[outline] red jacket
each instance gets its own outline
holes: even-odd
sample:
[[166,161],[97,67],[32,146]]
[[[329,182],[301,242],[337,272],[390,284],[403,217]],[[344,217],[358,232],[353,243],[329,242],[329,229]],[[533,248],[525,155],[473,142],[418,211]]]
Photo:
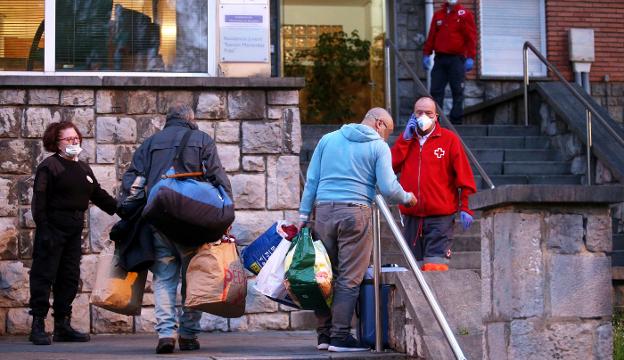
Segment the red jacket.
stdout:
[[440,53],[465,56],[467,58],[475,59],[476,53],[476,28],[473,13],[458,4],[447,14],[447,9],[449,5],[445,3],[440,10],[436,11],[433,16],[428,37],[424,45],[424,55],[431,55],[433,51]]
[[[414,193],[418,200],[418,205],[408,208],[401,205],[400,209],[402,214],[419,217],[455,214],[459,209],[472,215],[468,201],[469,196],[477,191],[471,168],[461,143],[457,135],[451,131],[443,128],[436,121],[436,127],[421,148],[417,136],[407,142],[401,135],[392,148],[392,163],[395,173],[400,173],[400,183],[406,191]],[[461,189],[461,200],[457,189]]]

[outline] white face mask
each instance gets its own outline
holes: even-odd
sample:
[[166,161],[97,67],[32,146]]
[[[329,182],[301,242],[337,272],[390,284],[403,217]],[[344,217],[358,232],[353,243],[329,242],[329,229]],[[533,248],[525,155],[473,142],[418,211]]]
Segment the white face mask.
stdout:
[[453,5],[457,4],[457,0],[447,0],[447,2],[449,5]]
[[68,157],[74,158],[78,156],[82,151],[83,150],[80,146],[79,144],[70,144],[72,145],[67,145],[64,152]]
[[417,120],[417,124],[418,128],[422,131],[427,131],[433,124],[433,119],[429,118],[427,115],[423,114]]

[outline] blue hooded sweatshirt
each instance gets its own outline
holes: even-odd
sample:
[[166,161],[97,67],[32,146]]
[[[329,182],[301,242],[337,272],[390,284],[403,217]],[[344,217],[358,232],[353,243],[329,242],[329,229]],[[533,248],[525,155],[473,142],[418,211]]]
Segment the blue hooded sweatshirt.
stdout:
[[303,215],[309,215],[315,202],[329,201],[358,203],[365,205],[370,205],[374,198],[376,185],[381,194],[391,202],[405,204],[409,203],[410,197],[403,189],[397,180],[392,168],[391,153],[388,145],[375,130],[368,126],[360,124],[348,124],[333,132],[324,135],[319,142],[315,150],[308,168],[307,177],[299,211]]

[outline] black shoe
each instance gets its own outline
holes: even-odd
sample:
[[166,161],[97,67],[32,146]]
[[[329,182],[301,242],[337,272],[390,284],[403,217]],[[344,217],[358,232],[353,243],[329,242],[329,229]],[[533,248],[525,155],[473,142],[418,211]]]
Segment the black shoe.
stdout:
[[173,353],[175,346],[175,342],[176,342],[175,338],[160,338],[158,342],[158,344],[156,348],[156,353],[159,354],[166,354]]
[[323,334],[319,334],[318,337],[317,349],[320,350],[328,350],[328,349],[330,345],[330,337],[327,335]]
[[351,335],[347,335],[346,337],[342,338],[336,338],[332,337],[330,343],[328,350],[331,352],[350,352],[367,351],[371,349],[367,346],[362,344]]
[[65,316],[61,318],[55,318],[54,326],[53,341],[58,342],[86,342],[90,341],[90,335],[88,334],[82,333],[72,328],[70,322],[72,317],[68,316]]
[[29,341],[30,341],[35,345],[50,345],[52,341],[51,340],[49,335],[45,331],[45,317],[33,316],[33,319],[31,329],[31,333],[29,337]]
[[199,341],[195,338],[191,339],[186,339],[181,337],[178,339],[179,345],[179,349],[182,351],[187,351],[198,350],[200,349],[200,345]]

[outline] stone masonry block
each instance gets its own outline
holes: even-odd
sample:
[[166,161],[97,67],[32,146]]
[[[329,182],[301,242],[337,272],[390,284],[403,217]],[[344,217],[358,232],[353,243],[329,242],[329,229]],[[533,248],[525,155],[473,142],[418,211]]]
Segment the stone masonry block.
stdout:
[[294,311],[290,313],[291,329],[294,330],[312,330],[316,329],[317,324],[317,320],[314,311]]
[[545,221],[547,236],[546,241],[548,248],[552,249],[556,252],[564,254],[575,254],[581,252],[583,249],[583,215],[565,214],[553,214],[546,217]]
[[92,328],[92,332],[97,334],[104,333],[127,333],[132,332],[133,326],[133,318],[134,317],[115,313],[95,306],[91,306]]
[[198,129],[208,134],[211,138],[215,139],[215,134],[217,123],[218,122],[206,120],[196,120],[196,124],[198,125]]
[[224,122],[218,122],[216,125],[216,141],[222,143],[236,143],[240,142],[240,122],[236,121],[226,121]]
[[49,108],[39,107],[31,107],[26,110],[26,116],[22,120],[22,136],[29,138],[40,138],[42,137],[46,127],[53,122],[59,122],[61,119],[61,114],[57,111],[51,112]]
[[296,90],[278,90],[276,91],[269,91],[267,94],[267,103],[270,105],[298,105],[299,101],[299,92]]
[[171,106],[179,103],[184,104],[191,106],[193,105],[193,93],[189,91],[163,91],[158,94],[158,105],[159,103],[158,111],[162,114],[166,114],[168,110]]
[[4,176],[0,176],[0,199],[4,199],[0,203],[0,216],[17,216],[18,196],[18,188],[17,179],[13,177]]
[[95,113],[93,108],[64,108],[63,111],[63,119],[66,120],[71,121],[77,126],[83,137],[94,137],[95,119]]
[[262,314],[251,314],[247,315],[248,319],[248,326],[247,331],[275,330],[287,330],[289,327],[289,315],[286,313],[264,313]]
[[17,89],[0,89],[0,105],[23,104],[25,104],[26,100],[26,91]]
[[99,144],[96,149],[96,163],[101,164],[114,164],[117,150],[117,145],[109,144]]
[[109,237],[110,230],[115,223],[120,220],[117,215],[111,216],[93,205],[89,210],[89,218],[90,242],[91,248],[94,252],[98,253],[111,244],[111,241]]
[[213,92],[203,92],[199,94],[195,115],[197,119],[223,119],[227,117],[227,110],[226,105],[227,97],[225,91],[215,91]]
[[238,171],[240,168],[240,149],[238,145],[230,144],[217,144],[217,150],[221,163],[225,170],[229,172]]
[[62,90],[61,95],[61,105],[70,106],[93,106],[95,103],[94,90],[72,89],[68,89],[66,90]]
[[18,241],[19,255],[20,259],[32,259],[32,248],[34,239],[34,235],[35,231],[31,229],[26,230],[20,230],[19,235]]
[[98,255],[92,254],[87,255],[83,255],[81,258],[80,267],[80,290],[83,292],[91,292],[95,284],[96,278],[96,274],[98,258]]
[[0,137],[18,137],[19,133],[20,126],[22,122],[22,116],[24,111],[17,107],[0,107]]
[[103,189],[107,191],[110,195],[114,197],[114,192],[116,188],[117,184],[115,167],[108,165],[91,165],[91,168],[95,177],[97,181]]
[[278,303],[272,300],[255,290],[255,278],[249,278],[247,284],[247,294],[245,312],[246,314],[259,313],[270,313],[278,311]]
[[550,286],[551,310],[552,316],[590,318],[604,316],[610,316],[612,312],[611,283],[611,265],[609,257],[601,256],[560,255],[554,253],[549,260],[550,276]]
[[90,324],[91,320],[90,315],[90,300],[89,302],[90,295],[86,293],[79,293],[76,297],[72,303],[72,319],[71,323],[73,328],[81,332],[89,333],[91,328]]
[[97,132],[97,136],[96,138],[98,143],[135,143],[137,138],[137,127],[136,122],[133,118],[125,117],[118,118],[116,117],[98,117],[96,120]]
[[236,209],[264,209],[266,205],[266,183],[264,174],[238,174],[231,177],[232,190]]
[[612,252],[612,218],[607,214],[604,215],[591,215],[587,216],[586,229],[586,246],[588,251],[595,252]]
[[59,90],[53,89],[32,89],[28,91],[29,98],[28,103],[32,105],[59,105]]
[[220,317],[207,313],[202,313],[202,316],[200,320],[200,326],[203,331],[207,331],[211,332],[216,331],[220,331],[224,332],[228,331],[228,319]]
[[157,93],[154,91],[150,91],[141,90],[137,91],[128,91],[127,114],[151,114],[157,112]]
[[511,322],[510,328],[509,359],[529,359],[533,360],[568,359],[581,360],[593,358],[593,336],[595,325],[591,323],[580,322],[556,323],[546,323],[540,319],[519,319]]
[[244,315],[238,318],[233,318],[229,319],[229,331],[235,332],[240,331],[247,331],[249,327],[248,320],[248,315]]
[[492,256],[493,232],[493,216],[485,216],[480,220],[481,238],[481,313],[484,320],[489,319],[492,314]]
[[0,173],[32,175],[33,171],[33,162],[37,155],[36,141],[25,140],[0,140]]
[[34,221],[32,213],[32,209],[29,207],[21,207],[19,210],[19,216],[18,214],[19,223],[19,227],[22,228],[34,228],[37,226],[36,225]]
[[508,320],[514,317],[540,316],[544,310],[544,272],[541,247],[540,248],[541,228],[541,216],[536,214],[514,213],[499,213],[494,216],[493,231],[493,240],[492,293],[493,317],[497,319]]
[[4,308],[0,308],[0,336],[3,336],[7,334],[6,327],[6,321],[8,310],[9,309]]
[[260,156],[243,156],[242,162],[242,166],[244,171],[253,172],[264,172],[265,170],[265,164],[264,157]]
[[133,155],[138,146],[134,145],[121,145],[117,147],[115,157],[115,167],[117,174],[117,179],[121,180],[123,175],[130,165],[132,160]]
[[90,164],[96,163],[96,147],[95,138],[89,139],[83,139],[81,146],[83,150],[79,156],[79,160],[86,162]]
[[[7,333],[11,335],[26,335],[30,333],[32,321],[32,317],[29,313],[29,309],[22,307],[8,309],[6,316]],[[49,315],[45,320],[45,327],[50,330],[53,329],[53,318]]]
[[119,90],[98,90],[96,93],[96,112],[99,114],[126,113],[127,109],[127,92]]
[[18,185],[18,191],[19,203],[22,205],[29,205],[31,201],[32,197],[32,189],[34,181],[34,176],[20,176],[17,181]]
[[508,359],[507,347],[509,343],[509,327],[508,323],[486,323],[485,326],[483,338],[484,344],[483,348],[484,352],[483,356],[484,360],[491,360]]
[[266,108],[266,101],[265,92],[261,90],[236,90],[228,92],[228,110],[230,119],[261,119],[265,118]]
[[282,126],[284,139],[284,144],[283,149],[294,154],[299,154],[301,147],[302,138],[299,108],[287,108],[289,109],[284,109],[282,118],[283,122]]
[[298,209],[299,205],[300,186],[299,175],[299,156],[282,156],[278,157],[267,157],[267,209]]
[[17,259],[18,253],[18,241],[19,235],[14,218],[0,218],[0,260],[13,260]]
[[155,315],[155,309],[152,307],[143,307],[141,311],[141,316],[134,316],[135,326],[135,333],[154,333],[157,322]]
[[30,297],[29,290],[29,268],[24,267],[23,263],[19,261],[0,261],[0,274],[3,274],[0,278],[0,307],[14,307],[27,306]]
[[154,114],[153,115],[149,115],[133,116],[136,122],[137,130],[137,143],[140,144],[144,142],[147,138],[153,135],[164,128],[166,120],[165,115]]
[[282,139],[281,127],[279,122],[243,122],[242,127],[242,150],[244,154],[250,154],[269,153],[276,154],[282,151],[280,142],[275,141],[275,139]]
[[261,211],[237,210],[235,220],[232,229],[232,233],[236,238],[239,245],[247,245],[263,233],[277,220],[283,219],[283,215],[282,211]]
[[598,327],[595,336],[594,359],[610,359],[613,355],[613,348],[614,344],[613,339],[613,327],[611,323],[606,323]]

